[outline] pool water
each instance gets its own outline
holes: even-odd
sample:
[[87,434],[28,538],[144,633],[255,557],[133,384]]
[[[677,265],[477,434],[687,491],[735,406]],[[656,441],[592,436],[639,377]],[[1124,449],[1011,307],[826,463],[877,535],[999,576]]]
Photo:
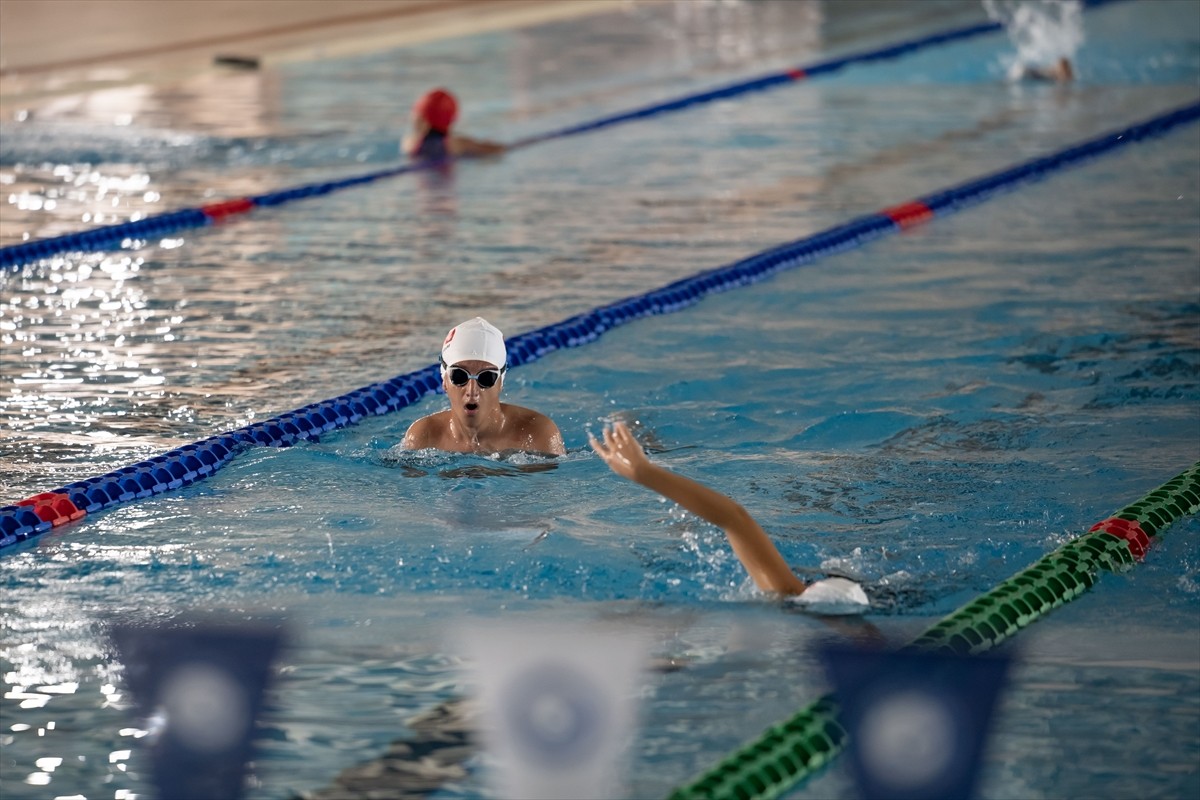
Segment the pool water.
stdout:
[[[661,463],[726,491],[752,511],[797,570],[855,575],[873,598],[869,622],[898,644],[1200,459],[1200,150],[1194,126],[1139,144],[969,210],[659,318],[645,319],[508,373],[505,399],[547,412],[561,427],[570,453],[559,461],[401,452],[395,447],[412,419],[445,406],[444,396],[294,448],[246,452],[206,482],[91,516],[3,553],[3,797],[150,795],[149,772],[105,627],[114,619],[151,623],[197,608],[287,621],[290,640],[273,693],[249,796],[267,799],[314,791],[415,732],[410,719],[468,691],[453,633],[468,620],[598,623],[645,633],[655,658],[683,668],[648,673],[628,775],[629,797],[659,797],[828,689],[811,648],[833,632],[824,622],[755,592],[718,531],[612,474],[586,447],[587,434],[615,417],[630,420]],[[127,252],[58,258],[0,278],[3,503],[429,364],[447,327],[481,313],[511,336],[1194,101],[1200,84],[1200,11],[1185,3],[1116,4],[1087,14],[1074,86],[1013,86],[1002,80],[1013,45],[999,34],[586,136],[554,141],[440,174],[411,175],[272,210]],[[260,76],[227,75],[225,114],[198,113],[197,86],[163,87],[73,105],[62,99],[25,122],[1,124],[0,176],[9,192],[0,238],[5,243],[375,168],[391,160],[408,100],[436,82],[459,90],[467,132],[509,140],[705,87],[985,18],[981,6],[951,2],[865,5],[784,3],[639,5],[574,22],[452,40],[348,59],[283,65]],[[1136,570],[1116,575],[1015,638],[1019,663],[995,725],[980,790],[982,797],[1177,797],[1200,793],[1200,523],[1190,517],[1170,528]],[[491,797],[480,755],[434,797]],[[853,796],[845,766],[837,765],[794,792],[803,799]],[[133,122],[80,135],[123,102]]]

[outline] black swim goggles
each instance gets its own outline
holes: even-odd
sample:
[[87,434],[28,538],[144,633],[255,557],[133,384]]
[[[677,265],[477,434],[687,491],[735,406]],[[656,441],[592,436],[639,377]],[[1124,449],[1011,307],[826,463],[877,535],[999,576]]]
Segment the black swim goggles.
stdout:
[[470,380],[475,379],[481,389],[489,389],[496,385],[500,380],[507,367],[496,369],[485,369],[476,374],[472,374],[467,370],[458,366],[448,366],[443,361],[442,370],[452,384],[458,387],[465,387]]

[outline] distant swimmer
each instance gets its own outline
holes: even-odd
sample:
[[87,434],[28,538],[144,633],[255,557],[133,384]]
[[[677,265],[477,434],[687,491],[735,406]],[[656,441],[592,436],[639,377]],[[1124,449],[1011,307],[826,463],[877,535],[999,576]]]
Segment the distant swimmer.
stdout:
[[847,611],[861,612],[868,608],[869,602],[861,586],[844,578],[829,578],[808,584],[794,573],[767,534],[745,508],[730,498],[697,482],[652,463],[625,423],[618,421],[603,431],[603,442],[589,434],[591,446],[615,473],[650,489],[677,503],[690,512],[723,529],[733,550],[760,590],[796,597],[801,602]]
[[502,332],[479,316],[452,328],[443,342],[440,361],[443,385],[450,402],[451,408],[419,419],[410,426],[402,441],[402,448],[410,450],[432,448],[444,451],[487,454],[520,451],[562,456],[566,453],[560,429],[550,418],[536,411],[499,401],[507,368],[507,354]]
[[1052,66],[1039,66],[1023,65],[1015,70],[1016,79],[1063,83],[1071,82],[1074,78],[1074,72],[1070,59],[1061,56]]
[[499,154],[506,150],[506,146],[499,143],[474,139],[451,133],[451,128],[457,116],[458,106],[454,95],[443,89],[434,89],[417,100],[412,109],[412,130],[402,141],[402,152],[413,159],[434,160],[450,157],[467,157]]

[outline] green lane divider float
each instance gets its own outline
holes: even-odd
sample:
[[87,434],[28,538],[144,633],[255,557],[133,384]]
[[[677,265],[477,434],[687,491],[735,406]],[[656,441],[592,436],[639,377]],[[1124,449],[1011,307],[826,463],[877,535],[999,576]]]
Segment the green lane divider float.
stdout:
[[[1144,555],[1152,538],[1176,521],[1200,510],[1200,461],[1139,501],[1125,507],[1089,530],[936,623],[906,647],[923,651],[975,654],[989,650],[1053,609],[1081,595],[1095,584],[1100,571],[1125,571]],[[694,780],[670,793],[669,800],[770,800],[780,796],[830,763],[845,748],[849,736],[838,720],[838,706],[833,695],[826,695],[729,755]]]

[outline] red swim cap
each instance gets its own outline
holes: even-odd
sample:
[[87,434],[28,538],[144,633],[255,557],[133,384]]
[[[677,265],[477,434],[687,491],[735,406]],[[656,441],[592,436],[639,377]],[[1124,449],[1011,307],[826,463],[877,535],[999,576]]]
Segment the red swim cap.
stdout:
[[435,89],[427,93],[417,100],[413,107],[413,116],[425,120],[434,131],[447,132],[455,120],[457,113],[457,103],[453,95],[442,89]]

